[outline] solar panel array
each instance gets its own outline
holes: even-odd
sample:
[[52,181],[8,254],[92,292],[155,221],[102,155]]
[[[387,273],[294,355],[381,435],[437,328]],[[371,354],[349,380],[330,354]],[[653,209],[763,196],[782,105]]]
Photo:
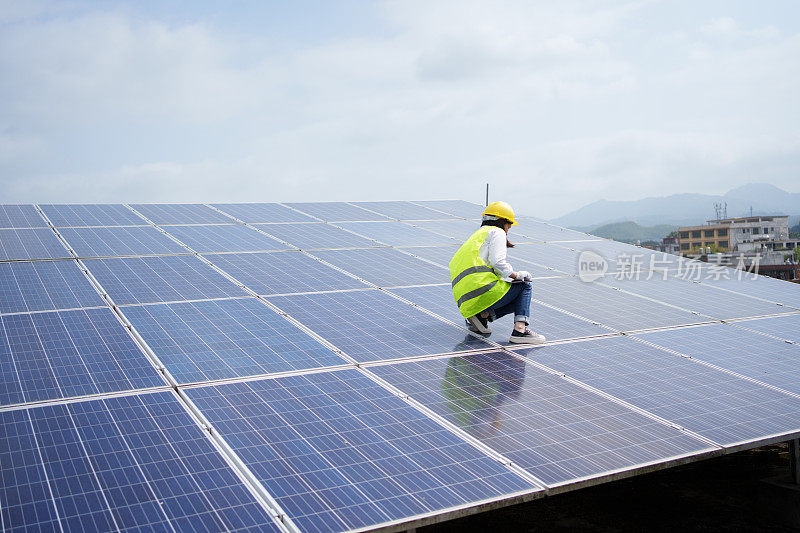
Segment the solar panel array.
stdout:
[[[447,264],[459,246],[479,225],[481,207],[458,199],[414,202],[80,205],[0,205],[0,513],[3,529],[134,529],[318,531],[408,527],[776,441],[800,436],[800,285],[755,277],[606,240],[524,216],[510,234],[509,262],[534,274],[531,326],[549,340],[536,348],[508,344],[512,317],[498,319],[489,338],[469,333],[452,299]],[[581,257],[602,258],[608,270],[591,283],[579,279]]]

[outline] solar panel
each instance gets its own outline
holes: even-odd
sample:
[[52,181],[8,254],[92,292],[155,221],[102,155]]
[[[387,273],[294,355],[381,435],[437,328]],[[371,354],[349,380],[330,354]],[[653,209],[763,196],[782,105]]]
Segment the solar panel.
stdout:
[[133,208],[155,224],[160,225],[185,224],[212,224],[219,223],[223,224],[236,222],[234,220],[203,204],[130,204]]
[[516,221],[518,225],[512,228],[513,235],[522,235],[523,239],[517,238],[522,242],[523,240],[546,241],[569,241],[592,240],[601,240],[598,237],[582,232],[556,226],[524,217],[518,217]]
[[379,242],[393,246],[431,245],[446,244],[456,244],[455,239],[424,230],[401,222],[390,221],[386,222],[343,222],[336,224],[343,228]]
[[38,228],[47,227],[47,224],[33,205],[4,205],[0,204],[0,228]]
[[215,265],[256,293],[262,295],[354,289],[368,287],[363,282],[346,275],[299,251],[287,251],[283,252],[253,253],[211,254],[204,256]]
[[50,229],[0,229],[0,261],[42,259],[61,259],[71,257],[69,253]]
[[445,235],[462,242],[466,241],[472,234],[480,228],[480,221],[473,221],[453,219],[453,220],[417,221],[412,222],[413,225],[420,228]]
[[783,389],[796,394],[800,394],[800,370],[797,363],[800,359],[800,346],[768,337],[726,324],[717,324],[693,328],[685,328],[641,334],[641,339],[694,358]]
[[727,373],[624,337],[610,337],[574,343],[544,346],[520,351],[531,359],[685,428],[724,446],[729,446],[777,435],[790,435],[800,432],[800,399],[765,387]]
[[480,219],[484,208],[482,205],[475,204],[461,200],[427,200],[423,201],[414,201],[413,203],[450,214],[467,219]]
[[706,443],[554,375],[529,365],[506,352],[491,353],[443,358],[373,367],[372,371],[449,421],[499,452],[550,486],[554,486],[641,467],[657,461],[707,452],[713,449]]
[[762,319],[750,320],[740,322],[736,322],[736,325],[787,340],[800,343],[800,314],[772,317]]
[[247,293],[194,255],[152,257],[99,259],[86,260],[85,265],[117,305],[247,296]]
[[763,301],[734,293],[721,291],[708,286],[690,282],[673,277],[664,277],[659,274],[649,279],[645,276],[640,276],[640,279],[618,280],[613,277],[607,277],[601,280],[602,283],[677,306],[718,319],[730,319],[754,316],[775,314],[786,312],[786,308],[777,304]]
[[55,227],[108,226],[144,225],[148,223],[122,204],[86,204],[81,205],[45,204],[39,205]]
[[177,381],[182,384],[344,364],[344,360],[257,300],[247,298],[127,307],[123,310],[125,315]]
[[306,224],[257,224],[257,228],[300,249],[309,250],[343,248],[360,248],[381,246],[376,242],[343,230],[334,226],[324,223],[310,223]]
[[171,393],[163,392],[4,412],[0,413],[0,440],[4,445],[1,453],[3,526],[5,530],[42,529],[85,531],[116,530],[228,530],[257,529],[277,533],[278,529]]
[[426,207],[403,201],[396,201],[392,202],[353,202],[353,204],[358,206],[398,220],[423,220],[450,219],[454,216],[442,212],[426,208]]
[[11,313],[99,306],[104,306],[105,303],[74,261],[45,261],[0,263],[0,313]]
[[351,357],[361,362],[488,348],[486,343],[467,334],[466,330],[445,323],[379,290],[360,291],[270,297],[270,301]]
[[153,367],[108,308],[90,309],[0,316],[2,331],[2,355],[12,364],[3,367],[0,388],[0,404],[5,405],[15,403],[39,401],[110,392],[156,387],[165,385]]
[[346,530],[377,525],[485,500],[540,490],[441,427],[355,370],[350,370],[191,389],[187,393],[302,531]]
[[[577,273],[578,260],[579,252],[553,244],[541,243],[521,243],[515,245],[515,247],[507,251],[508,260],[513,265],[515,260],[522,260],[554,269],[560,272],[573,275]],[[519,268],[528,269],[528,265]],[[513,241],[513,235],[508,238]]]
[[374,221],[378,220],[383,221],[387,220],[386,216],[380,215],[344,202],[317,202],[313,203],[303,202],[285,203],[284,204],[323,221],[331,222],[352,221]]
[[636,296],[630,295],[596,283],[587,283],[570,277],[566,278],[534,279],[533,284],[533,298],[547,304],[620,331],[628,331],[705,322],[711,319]]
[[443,267],[436,266],[393,249],[375,249],[315,251],[311,254],[367,281],[383,287],[449,282],[449,271]]
[[677,272],[676,275],[685,279],[696,280],[703,285],[735,292],[753,297],[780,303],[795,309],[800,309],[800,284],[788,282],[761,275],[754,275],[740,270],[736,271],[722,267],[711,267],[706,265],[705,268],[691,270],[685,269],[681,272]]
[[198,225],[196,226],[164,226],[163,229],[198,253],[232,252],[289,250],[290,247],[247,226],[241,225]]
[[[578,319],[534,302],[531,306],[530,328],[546,337],[548,341],[569,339],[608,334],[611,332],[584,320]],[[454,301],[450,284],[433,286],[413,287],[392,289],[389,291],[445,318],[459,324],[464,323],[464,319],[460,313]],[[507,345],[509,337],[514,324],[514,317],[513,313],[497,320],[490,325],[493,331],[490,340]]]
[[187,249],[170,239],[151,225],[141,227],[113,227],[91,228],[63,228],[59,231],[80,258],[174,254],[184,254],[189,253]]
[[214,207],[246,223],[280,223],[303,222],[311,222],[316,220],[311,217],[277,203],[245,203],[243,204],[213,204]]

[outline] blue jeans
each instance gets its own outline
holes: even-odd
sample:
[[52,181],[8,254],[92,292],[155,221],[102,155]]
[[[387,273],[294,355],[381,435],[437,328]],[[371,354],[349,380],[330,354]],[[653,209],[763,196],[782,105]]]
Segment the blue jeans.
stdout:
[[504,316],[513,312],[515,315],[514,322],[524,322],[527,326],[529,317],[530,303],[532,291],[531,282],[514,282],[511,286],[506,294],[494,304],[484,311],[489,311],[491,320]]

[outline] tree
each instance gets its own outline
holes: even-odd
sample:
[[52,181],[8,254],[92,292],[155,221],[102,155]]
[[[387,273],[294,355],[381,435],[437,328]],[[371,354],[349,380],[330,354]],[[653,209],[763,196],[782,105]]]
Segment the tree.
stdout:
[[793,251],[794,260],[796,263],[800,263],[800,246],[796,246]]

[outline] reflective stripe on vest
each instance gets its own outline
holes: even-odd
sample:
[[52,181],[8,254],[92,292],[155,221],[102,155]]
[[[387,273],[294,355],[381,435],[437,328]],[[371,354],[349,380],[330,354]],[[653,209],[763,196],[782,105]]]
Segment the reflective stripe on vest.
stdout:
[[481,245],[485,242],[490,226],[484,226],[477,230],[457,251],[449,264],[453,294],[460,311],[465,318],[472,316],[486,309],[495,303],[506,294],[510,287],[510,283],[503,281],[485,261],[480,257],[479,252]]

